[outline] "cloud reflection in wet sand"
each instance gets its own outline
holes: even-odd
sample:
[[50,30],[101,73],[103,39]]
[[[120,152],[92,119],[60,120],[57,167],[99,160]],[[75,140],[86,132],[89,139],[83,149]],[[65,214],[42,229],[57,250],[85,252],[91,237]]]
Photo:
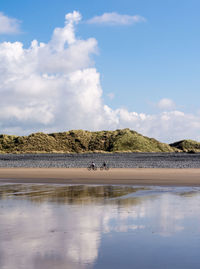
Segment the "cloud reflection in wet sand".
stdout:
[[[185,220],[191,219],[195,219],[193,228],[193,232],[199,232],[200,226],[200,194],[198,188],[188,196],[181,192],[178,195],[169,191],[164,193],[157,191],[158,194],[150,195],[148,191],[142,190],[144,195],[138,196],[133,195],[140,191],[140,188],[109,186],[75,186],[25,185],[6,185],[0,187],[0,268],[12,269],[17,268],[23,269],[27,268],[31,269],[36,268],[55,268],[59,269],[66,268],[92,268],[98,259],[98,254],[102,244],[102,236],[107,234],[114,235],[116,233],[140,233],[141,231],[158,234],[160,236],[169,237],[186,229],[188,233],[190,227]],[[133,194],[131,197],[127,194]]]

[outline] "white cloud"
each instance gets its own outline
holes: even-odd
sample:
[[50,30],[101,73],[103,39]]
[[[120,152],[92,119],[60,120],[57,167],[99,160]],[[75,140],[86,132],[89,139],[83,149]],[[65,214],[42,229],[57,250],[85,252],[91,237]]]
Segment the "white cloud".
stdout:
[[167,142],[177,141],[178,140],[191,138],[192,139],[200,140],[199,131],[200,133],[200,116],[193,114],[187,114],[181,111],[174,110],[170,111],[166,111],[156,114],[147,114],[143,113],[131,112],[125,109],[119,109],[113,110],[109,107],[105,105],[104,107],[106,115],[107,122],[111,129],[123,128],[128,127],[148,136],[153,137],[162,141]]
[[74,24],[78,22],[81,17],[77,11],[66,15],[65,27],[61,28],[56,28],[49,43],[39,43],[35,39],[28,49],[24,49],[22,43],[18,42],[13,43],[7,42],[0,43],[0,92],[3,97],[0,101],[1,109],[0,114],[1,126],[1,130],[21,126],[23,130],[40,129],[48,129],[53,126],[56,129],[67,129],[77,127],[84,128],[84,124],[88,122],[88,128],[97,128],[102,118],[101,114],[103,109],[101,102],[101,96],[102,92],[99,80],[99,74],[93,66],[93,62],[90,55],[97,51],[97,43],[95,39],[82,40],[76,39],[74,31]]
[[166,98],[164,98],[160,100],[157,105],[158,105],[158,108],[162,110],[170,110],[175,108],[176,106],[173,100]]
[[104,13],[104,14],[100,16],[96,16],[87,21],[90,24],[96,24],[113,25],[130,25],[141,22],[145,22],[147,20],[143,17],[138,15],[125,15],[119,14],[115,12],[111,12],[113,13]]
[[65,26],[54,30],[51,40],[47,43],[40,43],[34,39],[29,48],[24,48],[22,43],[18,42],[4,42],[0,43],[0,117],[0,133],[21,134],[26,134],[39,131],[47,132],[64,131],[71,129],[78,129],[97,130],[106,129],[111,130],[119,128],[131,128],[143,134],[168,142],[186,138],[196,139],[200,139],[200,115],[190,114],[186,114],[180,111],[171,110],[173,101],[162,101],[161,106],[165,111],[155,114],[149,114],[133,112],[120,108],[114,110],[110,107],[103,103],[100,81],[100,75],[95,68],[92,55],[97,52],[97,41],[93,37],[86,40],[76,39],[74,26],[81,20],[81,16],[77,11],[66,15],[65,20]]
[[0,34],[12,34],[19,33],[20,29],[20,21],[14,18],[11,18],[5,15],[1,12],[0,13]]

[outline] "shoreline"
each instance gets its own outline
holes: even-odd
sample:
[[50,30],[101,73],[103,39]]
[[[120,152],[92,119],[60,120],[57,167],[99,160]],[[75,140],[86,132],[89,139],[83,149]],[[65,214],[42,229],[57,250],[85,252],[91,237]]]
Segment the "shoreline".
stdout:
[[175,168],[113,168],[108,171],[89,171],[85,168],[0,168],[0,183],[39,183],[46,184],[44,183],[53,184],[85,184],[126,185],[137,185],[160,186],[200,186],[200,168],[181,168],[183,169]]

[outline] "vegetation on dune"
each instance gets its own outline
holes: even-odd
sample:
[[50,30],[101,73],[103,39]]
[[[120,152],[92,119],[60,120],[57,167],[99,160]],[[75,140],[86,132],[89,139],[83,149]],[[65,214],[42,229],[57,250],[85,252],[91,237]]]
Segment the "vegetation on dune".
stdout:
[[123,129],[125,130],[119,130],[114,140],[113,147],[112,151],[123,151],[144,152],[173,152],[174,150],[168,145],[164,143],[162,143],[152,138],[145,137],[138,133],[134,131],[132,131],[128,129]]
[[72,153],[95,152],[168,152],[181,151],[178,147],[167,145],[169,144],[162,143],[152,138],[145,137],[138,133],[132,130],[128,129],[121,129],[123,130],[109,131],[104,131],[92,132],[81,130],[72,130],[67,132],[53,133],[49,134],[41,133],[35,133],[28,136],[22,136],[0,135],[0,152],[3,153]]
[[192,153],[199,152],[200,152],[200,143],[196,141],[192,140],[183,140],[170,144],[171,147],[176,148],[184,152]]

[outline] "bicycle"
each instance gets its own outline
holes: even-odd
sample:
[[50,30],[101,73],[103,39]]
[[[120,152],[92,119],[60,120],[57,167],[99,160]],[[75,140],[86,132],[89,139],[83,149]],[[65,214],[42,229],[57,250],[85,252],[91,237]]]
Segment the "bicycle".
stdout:
[[109,170],[109,166],[105,165],[107,166],[102,165],[100,168],[100,170]]
[[95,171],[97,170],[97,167],[93,165],[90,165],[86,168],[90,171],[92,170]]

